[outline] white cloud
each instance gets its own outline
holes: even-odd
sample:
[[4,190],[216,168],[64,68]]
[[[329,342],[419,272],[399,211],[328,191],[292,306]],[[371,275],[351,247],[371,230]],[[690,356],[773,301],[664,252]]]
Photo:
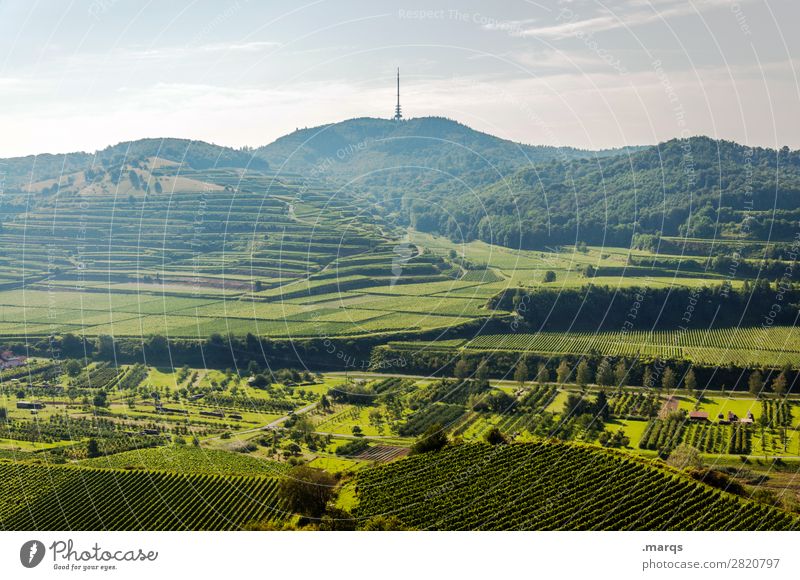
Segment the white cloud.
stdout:
[[[485,26],[486,29],[506,31],[513,36],[524,37],[535,37],[558,40],[583,34],[588,35],[623,28],[634,28],[642,25],[703,12],[713,9],[732,5],[729,0],[624,0],[623,2],[591,5],[573,3],[563,6],[555,12],[555,21],[547,24],[541,23],[531,27],[532,20],[514,20],[494,22]],[[739,4],[744,3],[749,0],[741,0]]]

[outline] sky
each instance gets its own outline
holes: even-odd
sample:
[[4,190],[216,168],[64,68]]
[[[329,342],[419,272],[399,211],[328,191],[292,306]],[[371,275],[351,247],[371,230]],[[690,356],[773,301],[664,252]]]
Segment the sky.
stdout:
[[451,1],[235,0],[162,2],[141,0],[0,0],[0,158],[47,152],[93,151],[121,141],[150,137],[192,138],[235,147],[264,145],[293,130],[358,117],[391,117],[395,107],[395,68],[401,68],[401,100],[405,117],[445,116],[500,137],[524,143],[599,149],[661,142],[670,138],[702,134],[756,146],[800,148],[800,37],[793,30],[800,18],[798,0],[559,0]]

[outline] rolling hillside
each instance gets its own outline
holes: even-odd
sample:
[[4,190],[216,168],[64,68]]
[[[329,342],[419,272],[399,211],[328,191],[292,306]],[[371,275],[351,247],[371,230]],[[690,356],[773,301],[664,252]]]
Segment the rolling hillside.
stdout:
[[[535,248],[582,241],[590,244],[629,247],[634,244],[658,248],[658,240],[633,238],[637,234],[656,236],[679,236],[697,239],[726,238],[744,241],[757,240],[787,241],[794,235],[800,214],[800,152],[746,147],[735,143],[697,137],[685,140],[673,140],[643,150],[608,157],[562,160],[522,169],[470,195],[440,195],[433,204],[411,206],[409,219],[418,229],[446,235],[454,239],[476,239],[512,247]],[[678,253],[686,241],[677,239],[677,243],[662,246],[661,252]]]
[[285,517],[276,493],[277,480],[273,478],[172,473],[156,471],[133,471],[37,465],[20,463],[0,462],[0,479],[3,493],[0,499],[0,530],[18,529],[61,530],[236,530],[252,522],[262,522]]
[[544,443],[504,445],[468,444],[448,448],[433,454],[423,454],[358,473],[358,517],[395,516],[405,525],[416,529],[439,530],[795,530],[800,522],[785,512],[747,501],[704,485],[671,471],[649,466],[641,461],[570,444]]

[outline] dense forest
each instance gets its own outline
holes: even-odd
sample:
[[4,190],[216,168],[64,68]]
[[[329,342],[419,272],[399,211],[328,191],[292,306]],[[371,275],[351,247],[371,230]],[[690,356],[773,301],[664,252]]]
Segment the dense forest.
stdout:
[[476,239],[511,247],[534,248],[579,242],[630,247],[636,234],[701,238],[728,237],[744,240],[787,240],[795,237],[800,216],[800,152],[746,147],[730,142],[698,137],[685,140],[675,140],[628,154],[587,159],[562,159],[523,169],[469,195],[440,196],[434,204],[427,200],[415,200],[412,193],[404,205],[411,222],[418,230],[442,234],[454,239]]
[[761,279],[752,285],[748,284],[741,290],[736,290],[725,284],[709,287],[689,288],[685,287],[659,288],[630,287],[622,288],[589,285],[577,290],[564,290],[545,288],[507,290],[491,300],[491,307],[517,312],[530,331],[551,330],[602,330],[680,328],[704,328],[733,326],[796,325],[800,309],[800,291],[792,285],[783,286]]

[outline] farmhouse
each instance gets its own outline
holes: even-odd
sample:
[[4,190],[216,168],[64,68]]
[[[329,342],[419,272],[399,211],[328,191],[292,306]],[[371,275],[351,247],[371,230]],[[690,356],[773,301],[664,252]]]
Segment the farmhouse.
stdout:
[[44,404],[40,402],[22,401],[17,401],[16,406],[17,409],[25,409],[38,410],[44,408]]
[[693,421],[709,421],[709,416],[708,412],[702,411],[689,411],[689,419]]

